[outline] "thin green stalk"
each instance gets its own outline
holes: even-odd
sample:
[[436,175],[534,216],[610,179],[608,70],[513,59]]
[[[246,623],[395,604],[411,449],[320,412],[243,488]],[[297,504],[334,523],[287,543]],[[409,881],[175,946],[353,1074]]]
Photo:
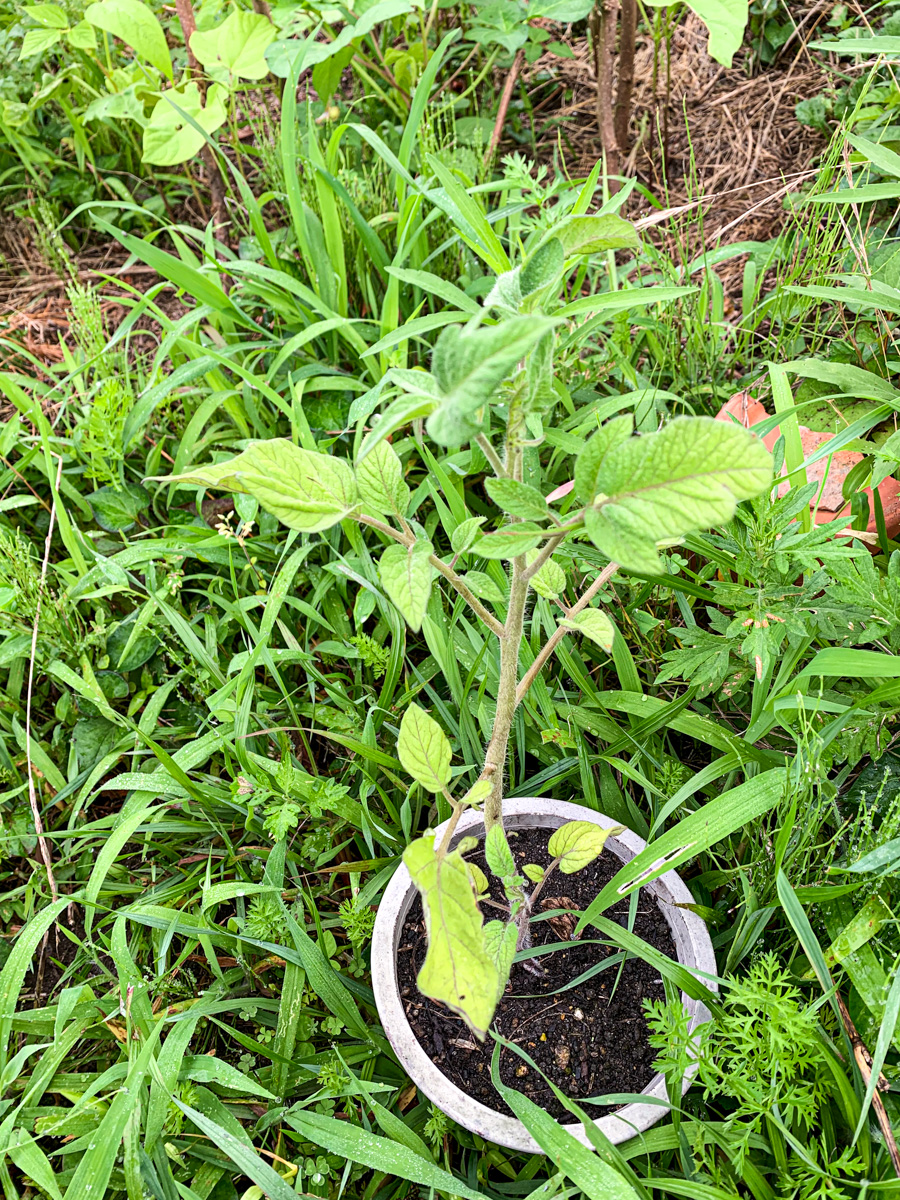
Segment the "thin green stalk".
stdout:
[[502,823],[502,802],[504,775],[509,737],[515,712],[519,651],[523,635],[528,589],[524,557],[513,559],[507,620],[500,641],[501,661],[495,720],[491,738],[486,751],[484,765],[480,778],[491,782],[492,790],[485,803],[484,810],[486,832],[496,825]]

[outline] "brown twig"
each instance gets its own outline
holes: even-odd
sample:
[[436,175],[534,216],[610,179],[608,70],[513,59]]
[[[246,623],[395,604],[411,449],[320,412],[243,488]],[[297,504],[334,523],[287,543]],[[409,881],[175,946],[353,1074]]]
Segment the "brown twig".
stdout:
[[596,113],[601,145],[606,155],[607,172],[614,175],[618,169],[618,148],[615,128],[613,98],[613,61],[620,0],[597,0],[589,18],[596,79]]
[[[867,1089],[872,1077],[872,1058],[853,1022],[848,1009],[841,995],[836,992],[836,998],[846,1032],[851,1044],[856,1063]],[[888,1090],[890,1086],[884,1075],[880,1075],[872,1099],[872,1104],[896,1175],[900,1178],[900,1154],[890,1121],[879,1092]]]
[[499,145],[508,109],[514,88],[524,60],[524,50],[520,49],[514,59],[505,83],[500,99],[495,122],[485,156],[485,161],[490,161]]
[[56,496],[60,486],[62,470],[62,456],[59,457],[53,503],[51,508],[41,569],[35,615],[33,625],[27,689],[25,723],[25,745],[29,800],[40,852],[47,874],[52,900],[58,900],[58,891],[52,866],[51,852],[44,833],[34,778],[34,770],[31,755],[31,720],[35,663],[41,611],[56,515]]
[[637,25],[637,0],[622,0],[620,41],[618,59],[619,69],[614,122],[616,141],[620,153],[626,157],[629,151],[629,131],[631,116]]

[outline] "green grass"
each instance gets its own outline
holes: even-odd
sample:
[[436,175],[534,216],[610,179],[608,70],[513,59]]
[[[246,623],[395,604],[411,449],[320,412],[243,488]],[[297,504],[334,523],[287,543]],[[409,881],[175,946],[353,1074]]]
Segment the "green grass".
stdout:
[[[776,804],[679,867],[713,936],[723,991],[697,1085],[644,1138],[588,1151],[513,1097],[548,1156],[519,1156],[454,1126],[407,1081],[380,1028],[369,983],[369,941],[376,904],[409,841],[449,813],[446,801],[408,783],[397,756],[399,722],[412,700],[429,711],[450,739],[462,782],[477,779],[500,679],[496,641],[443,582],[434,588],[419,633],[412,633],[377,582],[382,535],[347,521],[319,535],[287,531],[250,499],[157,482],[276,436],[350,460],[393,392],[393,370],[426,366],[440,330],[469,319],[495,278],[562,213],[600,210],[603,181],[537,173],[518,158],[471,178],[425,100],[459,60],[452,36],[437,44],[401,130],[356,119],[324,131],[287,100],[275,150],[258,177],[230,176],[242,204],[246,254],[137,201],[93,210],[92,221],[177,291],[185,315],[171,317],[158,292],[124,288],[125,321],[109,335],[90,290],[70,288],[76,340],[50,369],[4,338],[0,472],[0,1177],[4,1198],[204,1200],[424,1196],[545,1197],[842,1200],[895,1194],[898,1184],[883,1129],[898,1124],[900,758],[892,751],[900,708],[900,550],[881,528],[873,549],[809,522],[810,489],[790,413],[805,414],[810,376],[841,411],[873,393],[853,432],[893,426],[899,406],[892,341],[897,309],[845,302],[834,276],[847,270],[847,225],[804,197],[782,237],[751,251],[739,315],[726,321],[716,260],[667,259],[649,234],[641,251],[586,259],[572,286],[541,467],[549,489],[571,480],[574,455],[598,424],[627,411],[644,434],[681,412],[713,413],[731,393],[749,385],[780,414],[792,490],[743,503],[734,521],[666,550],[664,574],[613,577],[599,595],[620,631],[610,655],[587,639],[567,638],[516,712],[507,793],[577,800],[656,841],[727,790],[784,772]],[[481,451],[434,449],[408,419],[391,436],[413,498],[408,515],[448,559],[455,530],[471,516],[492,519]],[[652,1019],[673,1097],[688,1058],[676,991]],[[608,561],[583,539],[559,554],[570,604]],[[556,627],[557,605],[537,595],[526,616],[525,669]],[[891,1086],[876,1091],[855,1059],[841,1004]],[[503,620],[505,575],[496,560],[477,561],[494,586],[483,604]],[[837,138],[811,194],[833,189],[844,146]],[[629,952],[642,952],[627,930],[603,929]],[[135,334],[148,317],[157,333],[154,350]],[[605,307],[581,314],[578,300],[597,294]]]

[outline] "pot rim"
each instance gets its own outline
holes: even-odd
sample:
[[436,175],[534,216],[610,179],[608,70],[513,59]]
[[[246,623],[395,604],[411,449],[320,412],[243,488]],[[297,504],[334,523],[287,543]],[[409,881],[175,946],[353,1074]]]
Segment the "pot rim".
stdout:
[[[402,861],[385,890],[377,911],[372,943],[372,984],[381,1024],[404,1070],[416,1087],[457,1123],[489,1141],[526,1153],[544,1153],[519,1120],[489,1108],[462,1091],[433,1063],[413,1033],[405,1014],[397,978],[396,959],[403,922],[417,892]],[[654,896],[668,922],[682,964],[702,976],[716,976],[715,952],[705,923],[692,910],[674,906],[694,903],[693,897],[676,872],[670,871],[644,887]],[[606,815],[576,804],[542,798],[504,799],[504,822],[507,828],[554,828],[571,820],[586,820],[607,829],[618,824]],[[649,1098],[647,1103],[634,1102],[594,1120],[594,1126],[613,1143],[621,1143],[649,1129],[670,1110],[664,1077],[658,1073],[641,1093]],[[645,847],[645,841],[628,829],[607,839],[606,847],[626,863]],[[451,845],[483,826],[483,813],[468,809],[458,823]],[[688,1015],[690,1032],[711,1018],[705,1004],[681,994]],[[568,1124],[563,1127],[585,1145],[592,1146],[581,1124]],[[695,1062],[685,1072],[681,1094],[687,1091],[697,1067]],[[718,990],[714,980],[702,980],[714,992]],[[434,831],[439,838],[447,821]]]

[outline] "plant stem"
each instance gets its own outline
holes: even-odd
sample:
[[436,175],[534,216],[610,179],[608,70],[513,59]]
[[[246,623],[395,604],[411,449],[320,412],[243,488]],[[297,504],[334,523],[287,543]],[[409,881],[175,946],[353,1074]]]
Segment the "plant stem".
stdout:
[[528,902],[529,911],[532,912],[539,896],[546,883],[561,860],[558,855],[547,868],[542,879],[538,882],[530,896]]
[[[568,631],[563,628],[557,628],[539,652],[531,666],[526,673],[517,689],[515,697],[515,708],[522,701],[544,665]],[[566,613],[566,617],[571,617],[584,609],[618,569],[618,564],[610,563],[603,570],[594,582],[580,598]]]
[[487,437],[480,433],[476,435],[476,441],[479,447],[482,451],[498,477],[502,478],[506,477],[506,471],[502,462],[499,456]]
[[552,555],[559,544],[564,540],[567,535],[567,531],[548,541],[531,564],[527,568],[525,572],[526,581],[530,581]]
[[[460,576],[447,564],[435,555],[431,555],[429,561],[469,605],[482,622],[498,637],[502,637],[505,627],[482,603],[471,591]],[[413,545],[415,538],[412,532],[404,533],[376,518],[358,513],[355,518],[361,524],[368,525],[388,537],[408,547]]]
[[608,174],[615,174],[618,170],[618,149],[614,124],[613,87],[613,66],[619,7],[619,0],[597,0],[589,19],[596,78],[596,116],[602,149],[606,152]]
[[491,782],[492,790],[484,805],[485,829],[486,834],[494,825],[502,824],[502,802],[504,775],[509,737],[516,707],[519,651],[523,634],[528,588],[523,557],[517,557],[513,562],[506,624],[500,637],[500,679],[497,697],[496,714],[491,738],[486,751],[484,765],[480,778]]
[[[224,242],[228,241],[227,227],[229,223],[226,203],[225,184],[216,154],[212,147],[205,141],[199,153],[205,164],[210,195],[211,212],[215,234]],[[206,82],[190,43],[191,37],[196,30],[196,21],[191,0],[176,0],[175,6],[185,43],[190,73],[197,83],[201,99],[205,104],[206,92]]]
[[622,0],[618,80],[614,121],[616,139],[619,151],[623,156],[627,156],[629,149],[629,129],[631,114],[637,23],[637,0]]
[[437,851],[437,855],[440,859],[449,851],[451,841],[457,825],[461,817],[464,810],[464,806],[455,802],[450,794],[445,790],[445,796],[450,802],[453,808],[453,813],[444,832],[440,845]]
[[507,113],[511,98],[524,58],[524,50],[520,49],[516,54],[504,85],[499,102],[494,126],[485,155],[485,161],[490,162],[500,142]]

